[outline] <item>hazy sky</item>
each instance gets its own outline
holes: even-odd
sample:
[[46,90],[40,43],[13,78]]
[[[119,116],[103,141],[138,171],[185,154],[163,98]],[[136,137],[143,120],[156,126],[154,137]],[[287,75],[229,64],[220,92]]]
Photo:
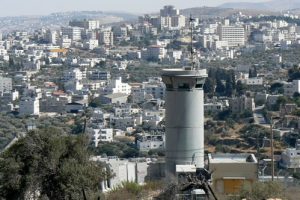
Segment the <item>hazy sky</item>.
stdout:
[[225,2],[232,2],[236,1],[243,2],[262,2],[268,0],[205,0],[207,1],[201,0],[0,0],[0,5],[1,9],[0,16],[30,15],[43,14],[47,14],[55,12],[66,11],[94,10],[109,11],[122,11],[139,14],[144,13],[157,11],[164,5],[173,5],[179,8],[184,8],[207,5],[208,6],[216,6],[221,4]]

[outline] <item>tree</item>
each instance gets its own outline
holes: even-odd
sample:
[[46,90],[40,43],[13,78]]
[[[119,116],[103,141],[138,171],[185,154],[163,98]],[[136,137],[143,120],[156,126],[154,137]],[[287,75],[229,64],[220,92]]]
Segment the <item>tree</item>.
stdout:
[[270,88],[271,93],[283,94],[284,90],[284,86],[283,88],[284,85],[281,83],[275,82],[277,83],[273,83]]
[[204,85],[203,89],[205,93],[210,93],[210,94],[214,93],[215,87],[215,83],[213,79],[211,78],[207,78]]
[[13,58],[11,57],[9,57],[9,67],[14,67],[15,63]]
[[233,78],[232,80],[232,76],[228,76],[227,80],[226,78],[226,82],[225,95],[229,97],[230,97],[234,94],[234,90],[235,84]]
[[89,160],[89,154],[87,150],[88,141],[86,137],[82,136],[76,136],[64,135],[59,129],[46,129],[42,130],[29,132],[26,137],[22,138],[1,155],[0,162],[0,198],[9,199],[23,199],[30,195],[38,194],[38,197],[50,199],[83,199],[82,190],[88,195],[93,195],[99,192],[99,184],[106,176],[110,176],[109,171],[104,170],[104,164],[94,162]]
[[257,77],[257,70],[255,65],[251,68],[249,68],[249,78],[252,78]]
[[226,89],[224,84],[223,84],[222,80],[218,79],[217,78],[216,87],[216,93],[218,93],[218,95],[222,96],[224,94],[225,90]]
[[245,94],[246,90],[246,85],[244,84],[239,80],[236,85],[236,93],[240,96],[244,94]]

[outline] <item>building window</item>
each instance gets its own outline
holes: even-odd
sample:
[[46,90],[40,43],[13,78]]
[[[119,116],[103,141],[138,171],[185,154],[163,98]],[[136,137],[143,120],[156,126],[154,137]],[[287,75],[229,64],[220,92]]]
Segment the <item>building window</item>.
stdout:
[[189,84],[187,83],[182,83],[178,84],[178,89],[190,89]]
[[196,84],[195,88],[203,88],[203,84]]

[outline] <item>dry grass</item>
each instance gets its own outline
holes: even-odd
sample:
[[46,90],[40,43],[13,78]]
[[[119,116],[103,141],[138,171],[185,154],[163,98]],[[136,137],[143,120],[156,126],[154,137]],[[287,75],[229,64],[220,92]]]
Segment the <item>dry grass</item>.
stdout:
[[124,182],[115,188],[107,194],[105,199],[110,200],[126,200],[149,199],[159,193],[160,190],[164,187],[163,182],[148,182],[144,185],[140,185],[136,183],[132,182]]

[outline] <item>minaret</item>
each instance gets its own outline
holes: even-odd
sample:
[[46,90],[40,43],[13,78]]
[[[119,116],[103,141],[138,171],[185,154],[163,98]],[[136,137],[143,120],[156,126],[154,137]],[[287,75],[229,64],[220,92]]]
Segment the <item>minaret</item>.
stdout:
[[204,168],[204,96],[203,87],[207,74],[205,69],[200,70],[191,68],[180,68],[176,69],[166,69],[162,71],[162,79],[166,86],[166,162],[166,175],[175,174],[176,165],[194,165],[198,168]]

